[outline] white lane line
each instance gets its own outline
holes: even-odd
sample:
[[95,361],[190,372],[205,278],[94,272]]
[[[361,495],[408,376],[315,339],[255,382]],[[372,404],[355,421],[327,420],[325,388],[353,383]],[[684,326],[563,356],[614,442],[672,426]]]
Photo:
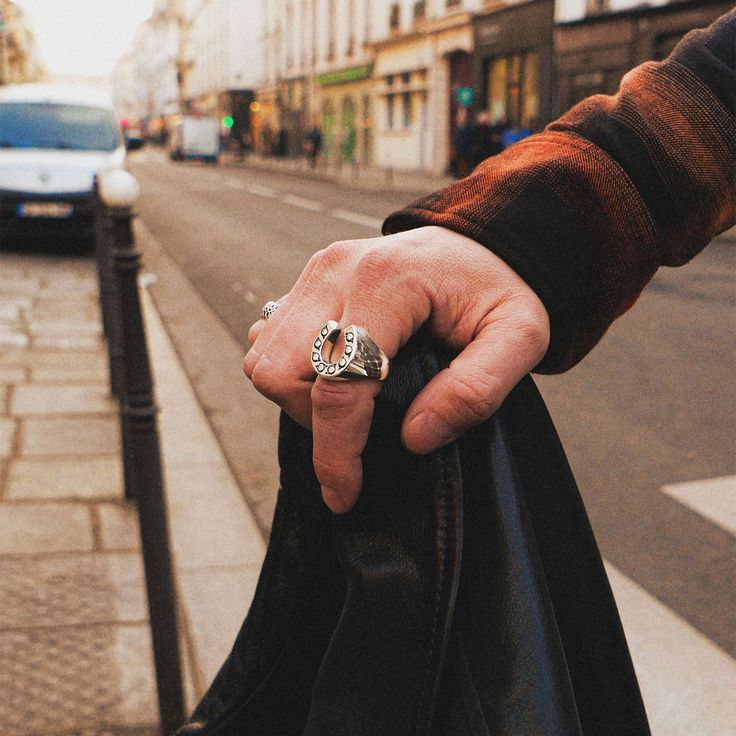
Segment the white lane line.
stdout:
[[338,219],[352,223],[362,225],[371,229],[380,231],[383,223],[381,219],[376,218],[363,214],[341,209],[336,209],[331,211],[332,216]]
[[256,184],[248,184],[247,187],[247,191],[252,194],[265,197],[273,198],[277,196],[277,192],[271,188]]
[[722,736],[736,732],[736,662],[705,636],[609,563],[605,564],[624,627],[650,721],[653,736]]
[[323,205],[316,201],[289,194],[287,194],[282,197],[282,201],[287,204],[301,208],[306,210],[318,212],[323,210]]
[[667,485],[662,487],[662,491],[699,514],[736,536],[736,475]]
[[238,180],[230,179],[225,180],[225,185],[233,189],[242,190],[247,189],[247,185],[242,182]]

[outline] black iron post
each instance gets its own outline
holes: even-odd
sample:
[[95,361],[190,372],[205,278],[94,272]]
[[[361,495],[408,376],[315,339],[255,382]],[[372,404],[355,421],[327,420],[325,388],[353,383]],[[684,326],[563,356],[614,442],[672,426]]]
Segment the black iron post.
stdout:
[[119,291],[124,363],[121,408],[122,423],[130,468],[138,508],[156,673],[161,725],[165,734],[182,725],[185,715],[178,633],[176,599],[171,562],[168,525],[152,380],[138,288],[139,254],[134,248],[131,224],[132,214],[130,208],[110,208],[113,262]]
[[112,247],[112,222],[109,209],[100,199],[98,178],[94,179],[94,219],[95,253],[100,289],[100,300],[104,335],[107,340],[110,381],[110,388],[112,395],[119,398],[122,391],[123,367],[122,324],[120,313],[117,281],[114,270]]

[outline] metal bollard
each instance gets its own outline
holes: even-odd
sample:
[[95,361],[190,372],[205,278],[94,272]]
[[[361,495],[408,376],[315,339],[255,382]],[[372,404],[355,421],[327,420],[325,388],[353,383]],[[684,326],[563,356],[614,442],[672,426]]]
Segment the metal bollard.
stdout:
[[134,487],[132,493],[137,502],[156,672],[160,719],[163,732],[168,733],[183,725],[185,714],[178,632],[176,600],[169,545],[169,534],[153,390],[153,385],[137,281],[140,257],[133,244],[131,204],[137,194],[137,182],[126,172],[115,172],[114,177],[123,174],[132,181],[134,194],[127,203],[124,197],[116,198],[111,190],[116,182],[102,180],[100,193],[103,201],[116,206],[110,207],[111,231],[111,253],[117,282],[124,363],[121,399],[122,428],[125,435],[123,452],[128,454],[126,485],[130,482]]
[[122,388],[123,354],[121,322],[119,311],[119,300],[111,250],[112,224],[109,210],[100,199],[98,177],[94,179],[94,212],[95,256],[98,274],[103,331],[107,341],[111,394],[117,398],[121,395]]

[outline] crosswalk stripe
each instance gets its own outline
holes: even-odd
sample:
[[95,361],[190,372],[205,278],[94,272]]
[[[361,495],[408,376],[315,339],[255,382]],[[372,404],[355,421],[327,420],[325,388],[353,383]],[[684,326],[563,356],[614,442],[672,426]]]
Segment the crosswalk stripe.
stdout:
[[732,534],[736,536],[736,475],[714,478],[662,486],[662,491]]
[[736,733],[736,662],[705,636],[609,563],[607,570],[631,651],[654,736],[723,736]]

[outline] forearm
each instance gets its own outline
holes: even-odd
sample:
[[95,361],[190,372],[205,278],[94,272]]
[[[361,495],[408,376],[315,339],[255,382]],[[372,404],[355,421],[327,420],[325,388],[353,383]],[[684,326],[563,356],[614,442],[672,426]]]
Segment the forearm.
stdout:
[[551,345],[538,369],[549,372],[563,371],[576,363],[595,345],[613,320],[629,307],[660,265],[681,265],[699,252],[714,235],[730,226],[735,220],[736,122],[736,12],[730,12],[707,30],[691,33],[665,62],[644,64],[626,75],[616,96],[595,96],[581,103],[541,133],[519,143],[481,165],[470,177],[423,199],[386,219],[385,233],[428,224],[441,225],[460,232],[487,246],[514,268],[541,298],[551,318]]

